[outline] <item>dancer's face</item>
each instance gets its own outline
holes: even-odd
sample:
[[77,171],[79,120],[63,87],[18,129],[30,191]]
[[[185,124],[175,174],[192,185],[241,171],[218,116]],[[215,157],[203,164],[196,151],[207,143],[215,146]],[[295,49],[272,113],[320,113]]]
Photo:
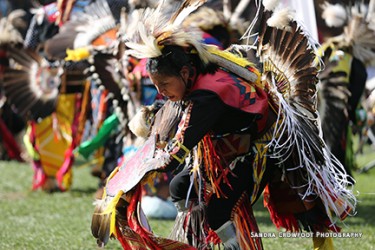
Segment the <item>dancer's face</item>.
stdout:
[[185,95],[186,91],[186,87],[189,76],[189,71],[187,67],[183,67],[181,71],[179,76],[173,75],[160,74],[158,73],[150,74],[150,78],[156,87],[159,93],[167,98],[172,101],[178,101],[182,100]]

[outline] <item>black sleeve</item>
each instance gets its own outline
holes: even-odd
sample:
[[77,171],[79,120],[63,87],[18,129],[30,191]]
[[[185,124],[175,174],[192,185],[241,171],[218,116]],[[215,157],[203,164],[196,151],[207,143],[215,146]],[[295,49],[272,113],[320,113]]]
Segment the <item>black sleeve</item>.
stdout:
[[184,140],[184,145],[190,150],[212,129],[222,115],[223,116],[228,111],[228,107],[221,100],[216,94],[209,91],[197,91],[189,97],[193,102],[190,119],[187,127],[185,131]]
[[[208,91],[196,91],[188,97],[193,103],[188,124],[185,129],[184,135],[183,144],[186,148],[190,150],[199,143],[199,142],[214,126],[216,124],[220,117],[224,115],[228,112],[228,108],[220,99],[215,93]],[[175,159],[172,160],[165,169],[167,171],[175,170],[179,166],[179,162]]]

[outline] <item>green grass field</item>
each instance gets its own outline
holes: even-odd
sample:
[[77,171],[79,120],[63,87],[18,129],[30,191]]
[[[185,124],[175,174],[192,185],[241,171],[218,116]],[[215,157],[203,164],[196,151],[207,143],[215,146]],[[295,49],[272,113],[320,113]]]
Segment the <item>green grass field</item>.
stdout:
[[[0,162],[0,250],[10,250],[33,249],[42,250],[59,249],[63,250],[78,249],[82,250],[97,249],[95,240],[91,235],[90,227],[91,217],[94,208],[92,204],[95,190],[98,182],[96,178],[91,176],[89,168],[75,168],[73,186],[70,192],[48,194],[41,191],[31,192],[32,168],[27,164],[22,164],[15,162]],[[355,189],[358,194],[357,216],[345,219],[345,225],[341,224],[343,232],[356,232],[364,234],[361,238],[341,238],[335,239],[336,249],[375,249],[375,168],[367,173],[355,175],[357,182]],[[312,240],[308,238],[285,238],[277,237],[263,239],[264,249],[312,249]],[[261,232],[275,232],[278,236],[278,232],[270,221],[268,213],[259,201],[254,208]],[[161,236],[167,236],[174,221],[168,221],[150,220],[151,224],[155,233]],[[357,157],[357,161],[361,167],[375,158],[375,152],[367,147],[365,155]],[[121,249],[120,244],[115,240],[111,240],[105,249]]]

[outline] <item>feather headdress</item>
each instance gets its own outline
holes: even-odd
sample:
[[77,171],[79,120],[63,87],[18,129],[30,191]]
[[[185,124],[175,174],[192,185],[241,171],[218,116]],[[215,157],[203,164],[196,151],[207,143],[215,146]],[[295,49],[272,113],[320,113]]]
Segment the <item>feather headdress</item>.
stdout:
[[162,12],[164,1],[162,1],[156,9],[145,9],[139,16],[139,20],[137,23],[137,29],[132,35],[125,38],[125,43],[128,48],[126,54],[139,58],[154,58],[162,55],[164,46],[173,45],[192,49],[191,51],[198,54],[202,62],[207,63],[211,62],[228,69],[247,80],[254,82],[259,81],[259,75],[245,68],[251,63],[245,60],[243,61],[230,55],[229,52],[222,52],[214,46],[208,45],[203,43],[201,33],[194,30],[184,30],[182,23],[189,14],[204,4],[206,0],[185,0],[169,19],[166,14]]
[[342,49],[353,54],[353,56],[361,61],[366,65],[373,64],[375,63],[375,0],[371,0],[367,6],[362,3],[356,3],[353,5],[346,8],[337,4],[333,5],[326,3],[321,7],[324,8],[323,14],[325,18],[327,25],[336,26],[342,24],[344,31],[341,35],[331,38],[326,42],[331,42]]
[[202,29],[203,30],[208,30],[212,29],[216,26],[228,26],[228,24],[227,20],[225,20],[223,13],[208,7],[202,7],[194,13],[189,16],[185,19],[184,24],[186,26],[198,27]]
[[169,18],[167,16],[163,11],[165,1],[161,1],[157,8],[153,9],[148,8],[139,16],[139,20],[136,32],[132,35],[134,36],[126,42],[126,46],[131,49],[127,51],[127,53],[139,58],[153,58],[162,55],[162,48],[167,45],[176,45],[184,47],[193,46],[198,52],[202,60],[206,62],[208,61],[207,56],[208,52],[203,48],[200,33],[188,32],[190,33],[184,32],[181,25],[183,21],[188,15],[206,2],[205,0],[189,0],[183,2],[178,10]]

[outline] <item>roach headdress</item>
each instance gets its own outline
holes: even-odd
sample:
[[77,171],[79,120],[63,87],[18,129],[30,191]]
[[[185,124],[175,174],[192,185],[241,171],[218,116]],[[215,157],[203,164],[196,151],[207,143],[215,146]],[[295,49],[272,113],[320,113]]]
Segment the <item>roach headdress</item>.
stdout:
[[126,53],[138,58],[154,58],[163,55],[163,47],[170,45],[174,45],[190,49],[192,53],[197,53],[203,63],[215,63],[223,67],[249,81],[256,82],[260,79],[257,71],[247,69],[252,64],[245,59],[237,58],[228,52],[219,50],[217,47],[203,43],[201,33],[194,30],[185,30],[182,24],[188,15],[204,4],[206,0],[186,0],[180,6],[170,17],[163,11],[165,6],[165,1],[161,1],[157,8],[153,9],[147,8],[138,17],[137,23],[135,31],[126,32],[125,43],[128,49]]

